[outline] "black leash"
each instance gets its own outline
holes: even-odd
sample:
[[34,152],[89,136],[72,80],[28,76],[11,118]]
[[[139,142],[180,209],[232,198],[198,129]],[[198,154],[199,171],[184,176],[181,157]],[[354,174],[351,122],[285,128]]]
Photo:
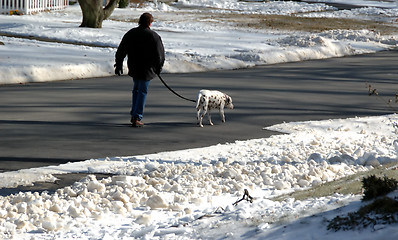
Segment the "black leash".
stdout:
[[179,97],[185,100],[193,102],[197,102],[195,100],[189,99],[182,96],[169,87],[165,82],[160,75],[161,74],[157,74],[157,75],[163,84],[173,93]]

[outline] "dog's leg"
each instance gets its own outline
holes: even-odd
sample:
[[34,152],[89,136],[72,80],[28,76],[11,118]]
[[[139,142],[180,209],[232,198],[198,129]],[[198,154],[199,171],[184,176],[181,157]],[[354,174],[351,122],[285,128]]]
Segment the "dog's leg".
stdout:
[[201,127],[203,127],[202,122],[203,116],[201,116],[201,108],[199,108],[201,107],[197,108],[197,124]]
[[[204,107],[203,105],[201,109],[200,108],[198,113],[199,125],[201,127],[203,127],[202,120],[203,122],[203,117],[204,117],[208,110],[207,109],[207,105],[204,105]],[[200,111],[200,110],[204,110],[203,111],[201,114]]]
[[221,102],[219,108],[220,106],[219,111],[220,117],[222,122],[224,123],[225,121],[225,117],[224,112],[225,102]]
[[200,123],[198,123],[200,127],[203,127],[203,124],[202,123],[205,112],[205,110],[201,115],[200,113],[199,122]]
[[209,123],[212,127],[213,125],[213,124],[211,120],[211,117],[210,110],[207,111]]
[[[197,110],[197,115],[198,125],[201,127],[203,127],[202,121],[205,114],[206,114],[207,106],[207,102],[205,96],[204,96],[201,94],[198,95],[198,96],[196,108]],[[204,111],[201,113],[202,109]]]
[[202,127],[203,127],[203,126],[202,122],[204,117],[206,113],[209,114],[207,108],[207,106],[205,106],[201,109],[204,111],[200,114],[200,121],[199,126]]
[[220,107],[219,113],[220,113],[221,120],[224,124],[225,120],[224,109],[223,107]]

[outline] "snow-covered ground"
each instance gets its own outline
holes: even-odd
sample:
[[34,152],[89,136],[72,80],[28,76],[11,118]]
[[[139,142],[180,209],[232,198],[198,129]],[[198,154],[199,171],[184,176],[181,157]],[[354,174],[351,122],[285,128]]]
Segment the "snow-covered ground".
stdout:
[[[0,198],[0,229],[3,237],[13,236],[17,239],[131,239],[137,238],[150,239],[323,239],[396,239],[398,235],[398,225],[383,225],[359,231],[332,232],[327,230],[327,220],[358,208],[362,204],[359,195],[335,195],[298,201],[287,197],[282,201],[273,201],[272,198],[282,194],[304,189],[370,169],[378,165],[397,161],[398,143],[397,137],[398,130],[394,124],[398,121],[398,115],[387,116],[289,123],[272,126],[267,129],[288,133],[267,138],[241,141],[202,148],[135,156],[94,159],[81,162],[4,173],[0,174],[0,187],[12,187],[21,184],[27,185],[36,181],[54,181],[53,175],[79,172],[116,174],[98,181],[93,174],[73,185],[59,190],[55,194],[22,193]],[[254,198],[253,202],[243,201],[234,206],[233,203],[243,196],[244,188]],[[331,211],[344,205],[343,209]]]
[[[75,5],[58,12],[49,12],[26,16],[12,16],[0,15],[0,40],[5,45],[0,45],[0,83],[17,83],[62,80],[114,75],[113,67],[115,51],[124,33],[137,25],[132,20],[138,18],[145,10],[153,13],[155,20],[152,28],[161,35],[166,49],[166,60],[164,71],[172,73],[240,68],[258,65],[326,58],[373,52],[392,48],[398,45],[398,36],[384,36],[372,30],[331,30],[318,33],[279,31],[266,28],[262,29],[238,27],[231,19],[224,19],[224,15],[272,14],[287,15],[298,13],[302,16],[325,17],[337,17],[359,19],[372,19],[385,22],[393,26],[397,26],[398,8],[397,2],[383,2],[384,8],[370,7],[339,11],[323,3],[311,4],[300,2],[248,2],[233,0],[224,1],[218,0],[181,0],[169,5],[162,3],[148,5],[140,9],[116,9],[110,19],[105,21],[101,29],[78,28],[82,20],[80,7]],[[54,40],[65,43],[80,43],[84,45],[62,44],[16,38],[5,37],[1,35],[10,35],[40,39]],[[368,0],[361,3],[368,4]]]
[[[275,196],[304,189],[370,169],[380,165],[398,161],[397,115],[372,117],[289,123],[268,127],[268,129],[287,133],[268,138],[240,141],[197,149],[191,149],[138,156],[110,156],[105,159],[92,159],[82,162],[0,173],[0,187],[12,187],[31,184],[37,181],[55,181],[54,175],[80,172],[95,173],[109,173],[115,175],[98,181],[93,174],[81,181],[52,193],[21,193],[0,198],[0,238],[31,239],[272,239],[398,239],[398,225],[382,225],[358,231],[333,232],[326,229],[328,219],[358,209],[362,204],[360,195],[339,195],[301,200],[286,198],[282,201],[272,200]],[[105,21],[102,29],[78,28],[81,19],[79,6],[72,6],[63,11],[43,13],[30,16],[0,16],[0,33],[23,37],[30,36],[70,43],[84,43],[79,45],[46,42],[21,38],[0,37],[0,79],[0,83],[18,83],[60,80],[112,75],[115,49],[124,33],[136,24],[126,21],[136,18],[144,11],[149,11],[161,20],[154,23],[153,27],[162,37],[167,51],[165,72],[186,72],[236,68],[264,64],[358,54],[388,49],[398,46],[397,36],[384,36],[368,30],[333,30],[315,34],[257,29],[244,29],[225,23],[214,17],[222,13],[239,13],[290,14],[299,12],[305,15],[364,19],[381,18],[392,25],[398,16],[397,2],[352,1],[359,5],[372,4],[372,7],[338,11],[324,4],[309,4],[297,2],[251,2],[211,0],[183,0],[169,6],[161,3],[148,5],[143,9],[116,9],[111,20]],[[245,188],[253,198],[253,202],[243,201],[234,206],[233,203],[242,197]]]

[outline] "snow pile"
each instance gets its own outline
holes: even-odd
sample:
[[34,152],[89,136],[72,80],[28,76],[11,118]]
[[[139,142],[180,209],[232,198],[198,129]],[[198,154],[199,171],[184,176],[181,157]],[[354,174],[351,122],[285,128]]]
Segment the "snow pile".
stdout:
[[[395,8],[398,6],[398,2],[395,0],[380,0],[382,1],[376,0],[350,0],[349,3],[349,4],[360,7],[363,6],[375,7],[384,8]],[[328,1],[322,0],[312,0],[312,2],[326,2],[333,3],[348,4],[347,1],[343,0],[326,0]]]
[[[280,124],[267,128],[288,133],[264,139],[257,139],[213,146],[197,149],[192,149],[137,156],[86,160],[88,161],[0,174],[1,184],[12,184],[12,179],[6,181],[8,174],[25,179],[25,184],[29,182],[27,172],[38,175],[31,182],[38,178],[52,180],[51,174],[73,172],[108,173],[115,176],[99,180],[92,174],[71,186],[60,189],[53,194],[45,193],[20,193],[0,198],[0,229],[3,237],[18,236],[31,236],[23,232],[37,232],[43,235],[63,238],[88,236],[101,239],[107,231],[101,233],[94,229],[106,226],[120,230],[120,224],[128,224],[129,231],[119,232],[119,236],[149,237],[155,234],[162,236],[172,233],[186,235],[190,238],[197,238],[201,233],[192,233],[190,228],[174,229],[170,227],[189,224],[206,215],[217,212],[226,218],[233,216],[237,219],[245,219],[265,231],[269,228],[268,224],[291,220],[307,212],[319,211],[334,208],[350,201],[357,200],[359,196],[344,196],[336,195],[324,198],[299,201],[288,199],[282,202],[275,202],[268,199],[281,194],[304,189],[370,169],[381,164],[397,161],[398,145],[396,123],[398,119],[397,114],[388,116],[289,123]],[[231,205],[243,194],[245,188],[254,199],[253,205],[241,204],[235,206]],[[76,232],[75,228],[84,226],[93,230],[82,233]],[[267,216],[267,221],[261,220],[263,215]],[[119,222],[114,220],[122,217],[123,221]]]
[[[308,158],[316,161],[326,160],[330,163],[342,163],[358,165],[377,166],[388,163],[397,161],[398,141],[396,137],[398,133],[397,122],[397,115],[390,115],[382,118],[374,117],[351,119],[352,123],[348,126],[344,120],[335,120],[313,121],[298,123],[285,123],[266,128],[272,130],[293,133],[298,135],[298,139],[305,139],[301,144],[305,146],[312,145],[318,150]],[[311,132],[312,138],[306,135]],[[381,144],[375,144],[376,142]]]
[[377,7],[365,7],[361,8],[357,8],[350,10],[343,10],[336,12],[313,12],[305,13],[301,16],[306,17],[316,17],[339,18],[344,18],[359,19],[368,20],[375,19],[385,21],[390,23],[394,23],[396,19],[398,10],[396,7],[391,9],[385,9]]

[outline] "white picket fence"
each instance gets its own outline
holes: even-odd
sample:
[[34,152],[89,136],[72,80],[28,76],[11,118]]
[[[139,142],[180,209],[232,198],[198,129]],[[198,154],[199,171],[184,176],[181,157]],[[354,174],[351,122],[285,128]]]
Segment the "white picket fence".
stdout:
[[45,11],[52,10],[57,10],[64,9],[69,4],[69,0],[0,0],[0,14],[31,14],[35,12]]

